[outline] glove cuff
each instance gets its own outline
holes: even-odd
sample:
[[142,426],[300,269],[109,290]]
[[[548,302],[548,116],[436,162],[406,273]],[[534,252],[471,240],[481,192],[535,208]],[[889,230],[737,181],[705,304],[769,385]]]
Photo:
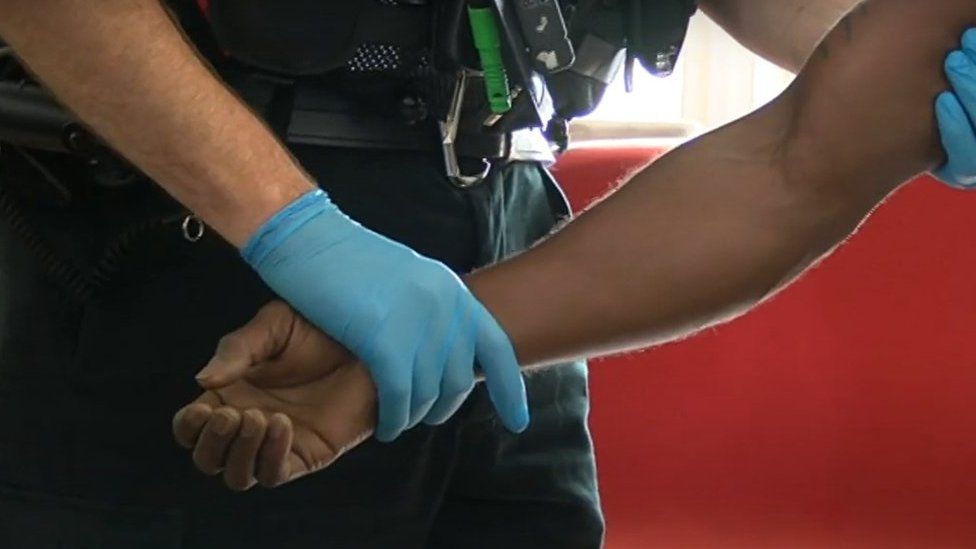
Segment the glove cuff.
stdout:
[[315,189],[302,195],[278,212],[258,228],[241,251],[241,255],[250,266],[257,269],[273,251],[280,247],[286,240],[312,220],[324,214],[331,213],[340,213],[337,207],[323,190]]

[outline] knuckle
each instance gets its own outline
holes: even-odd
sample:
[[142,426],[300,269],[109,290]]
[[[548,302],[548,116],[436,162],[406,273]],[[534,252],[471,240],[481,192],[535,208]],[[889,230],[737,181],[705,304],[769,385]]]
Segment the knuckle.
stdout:
[[223,336],[218,340],[217,347],[218,353],[223,352],[231,351],[235,350],[243,344],[240,334],[236,332],[232,332]]

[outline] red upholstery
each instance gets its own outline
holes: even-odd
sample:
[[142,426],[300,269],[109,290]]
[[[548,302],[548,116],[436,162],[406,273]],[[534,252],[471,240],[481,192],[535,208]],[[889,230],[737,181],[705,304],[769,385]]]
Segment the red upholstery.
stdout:
[[[611,549],[655,547],[785,548],[976,547],[976,300],[976,246],[973,241],[976,195],[950,190],[930,180],[915,181],[882,207],[851,243],[785,293],[747,317],[693,339],[637,355],[594,363],[592,370],[593,425]],[[581,205],[628,170],[660,152],[649,149],[574,150],[561,160],[556,172],[576,204]]]

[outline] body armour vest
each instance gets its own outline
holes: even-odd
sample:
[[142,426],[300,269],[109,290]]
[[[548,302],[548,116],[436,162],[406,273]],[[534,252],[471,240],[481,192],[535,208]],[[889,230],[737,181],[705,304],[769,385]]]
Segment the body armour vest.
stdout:
[[[209,42],[212,48],[201,47],[201,51],[258,69],[289,76],[321,75],[346,66],[374,71],[403,62],[400,52],[422,50],[435,52],[431,65],[446,71],[459,64],[457,59],[437,59],[439,51],[460,52],[456,57],[476,60],[472,44],[457,44],[439,48],[432,42],[452,34],[459,42],[471,37],[469,31],[453,32],[458,27],[458,21],[444,21],[444,14],[463,14],[464,0],[168,0],[197,46]],[[689,19],[697,8],[697,0],[562,0],[561,4],[577,54],[576,63],[569,70],[545,76],[557,115],[566,119],[588,114],[597,104],[625,59],[640,63],[652,73],[663,76],[671,73],[684,41]],[[364,65],[357,60],[366,50],[369,54]],[[526,0],[493,0],[499,3]]]

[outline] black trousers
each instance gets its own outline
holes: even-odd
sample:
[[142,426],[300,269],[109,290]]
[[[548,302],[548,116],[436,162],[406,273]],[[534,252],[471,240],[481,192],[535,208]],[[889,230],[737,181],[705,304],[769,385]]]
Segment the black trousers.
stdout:
[[[183,239],[176,214],[154,223],[138,221],[175,205],[144,188],[107,192],[77,208],[2,201],[0,247],[0,547],[11,549],[96,548],[503,548],[596,548],[603,534],[588,421],[586,368],[580,363],[551,368],[527,379],[533,424],[522,436],[509,435],[495,420],[484,388],[478,387],[456,417],[442,427],[416,427],[391,445],[368,441],[327,470],[278,489],[235,494],[193,470],[189,455],[171,442],[171,414],[199,393],[192,380],[220,336],[244,323],[273,296],[227,244],[211,233],[195,244]],[[567,211],[561,194],[542,167],[524,162],[498,168],[484,185],[464,192],[446,183],[438,156],[410,153],[301,148],[295,154],[344,210],[359,221],[463,272],[520,251],[547,233]],[[1,167],[0,186],[21,187],[30,172]],[[135,221],[138,230],[122,228]]]

